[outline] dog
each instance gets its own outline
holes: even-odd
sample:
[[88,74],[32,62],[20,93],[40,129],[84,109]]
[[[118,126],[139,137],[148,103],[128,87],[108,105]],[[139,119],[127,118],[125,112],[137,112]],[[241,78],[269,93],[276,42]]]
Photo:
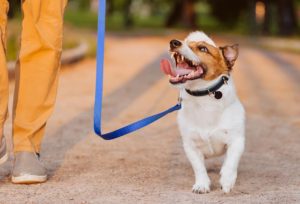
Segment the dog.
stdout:
[[189,34],[184,41],[176,40],[170,40],[170,53],[175,65],[174,69],[171,62],[167,59],[161,60],[161,68],[164,73],[169,76],[169,82],[179,89],[182,107],[178,114],[178,124],[182,139],[185,153],[192,166],[195,176],[195,183],[192,188],[194,193],[206,193],[210,192],[210,182],[205,165],[205,159],[226,154],[225,159],[220,172],[220,184],[222,189],[225,193],[229,193],[235,185],[240,158],[244,151],[245,141],[245,112],[243,106],[237,97],[232,77],[230,75],[238,55],[238,44],[221,47],[217,47],[213,40],[204,33],[197,31]]

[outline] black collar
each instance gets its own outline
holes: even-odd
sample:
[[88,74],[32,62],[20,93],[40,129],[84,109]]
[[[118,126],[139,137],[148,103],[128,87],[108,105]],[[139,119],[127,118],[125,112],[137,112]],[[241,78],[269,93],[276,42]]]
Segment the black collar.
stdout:
[[191,95],[194,96],[201,97],[199,96],[213,95],[217,99],[221,99],[223,95],[221,91],[217,91],[225,84],[227,84],[229,77],[225,76],[222,76],[218,82],[214,85],[204,90],[198,90],[194,91],[186,89],[186,92]]

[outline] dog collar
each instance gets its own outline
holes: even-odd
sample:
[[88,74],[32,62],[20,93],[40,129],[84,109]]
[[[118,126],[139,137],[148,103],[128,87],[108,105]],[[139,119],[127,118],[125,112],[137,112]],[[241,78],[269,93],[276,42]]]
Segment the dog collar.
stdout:
[[194,90],[185,89],[187,93],[191,95],[192,96],[200,97],[201,96],[212,95],[216,98],[214,99],[221,99],[223,95],[221,91],[217,91],[225,84],[227,84],[229,77],[225,76],[222,76],[218,82],[214,85],[204,90],[198,90],[192,91]]

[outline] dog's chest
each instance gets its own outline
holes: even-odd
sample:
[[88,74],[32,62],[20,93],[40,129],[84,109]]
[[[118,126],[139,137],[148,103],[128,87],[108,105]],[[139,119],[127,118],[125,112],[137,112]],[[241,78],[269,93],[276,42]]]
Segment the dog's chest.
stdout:
[[224,153],[226,149],[224,138],[224,132],[225,130],[220,128],[220,124],[222,116],[224,109],[224,104],[220,101],[215,101],[209,98],[202,100],[198,103],[194,101],[184,103],[183,108],[179,113],[178,118],[179,126],[183,137],[184,137],[194,143],[195,147],[201,151],[206,157],[210,157],[220,155]]
[[210,131],[218,127],[219,123],[224,110],[224,106],[222,102],[221,101],[217,101],[208,97],[204,100],[202,100],[198,102],[190,101],[192,102],[188,101],[184,102],[182,110],[179,112],[179,116],[186,124],[189,128],[201,129],[203,131],[208,130],[206,131]]
[[206,158],[214,157],[215,156],[219,156],[225,153],[226,149],[226,146],[224,142],[217,137],[214,136],[205,138],[199,137],[191,138],[193,143],[194,143],[196,148],[200,150],[205,157]]

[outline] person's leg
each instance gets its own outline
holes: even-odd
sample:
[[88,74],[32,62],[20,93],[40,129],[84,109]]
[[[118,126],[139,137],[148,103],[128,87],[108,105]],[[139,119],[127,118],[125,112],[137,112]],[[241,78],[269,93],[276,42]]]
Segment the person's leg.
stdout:
[[8,4],[7,0],[0,0],[0,139],[2,138],[3,132],[3,127],[7,116],[8,96],[8,75],[6,63],[6,32],[7,20]]
[[17,80],[14,104],[13,134],[14,138],[14,152],[26,151],[39,153],[41,141],[45,130],[45,125],[53,110],[56,97],[61,52],[62,50],[63,16],[66,0],[24,0],[22,6],[24,17],[22,25],[21,47],[16,80]]
[[[16,157],[13,175],[13,182],[18,183],[31,183],[31,181],[27,182],[23,182],[21,177],[16,181],[17,175],[22,174],[23,169],[28,174],[34,172],[28,166],[26,159],[35,153],[39,153],[41,143],[45,130],[46,123],[52,112],[55,104],[62,47],[63,25],[63,13],[68,0],[23,0],[22,6],[24,17],[22,24],[21,46],[17,69],[16,85],[14,102],[13,125],[13,134],[14,150]],[[27,160],[33,163],[36,158],[32,158]],[[40,179],[35,182],[40,182]]]
[[3,138],[3,130],[5,121],[7,116],[8,96],[8,75],[6,63],[6,34],[7,18],[7,14],[9,6],[7,0],[0,0],[0,164],[4,163],[7,159],[6,146],[5,138]]

